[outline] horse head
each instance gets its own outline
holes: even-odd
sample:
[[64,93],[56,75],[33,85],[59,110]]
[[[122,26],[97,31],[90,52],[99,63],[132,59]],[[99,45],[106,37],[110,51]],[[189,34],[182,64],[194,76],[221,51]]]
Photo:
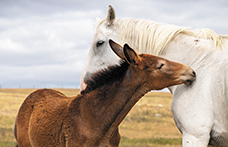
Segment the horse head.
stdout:
[[114,9],[110,5],[109,8],[107,18],[104,19],[99,22],[98,23],[94,37],[93,41],[92,41],[87,59],[82,75],[81,80],[81,87],[82,91],[86,87],[85,82],[91,75],[93,73],[101,69],[103,69],[111,65],[118,64],[119,59],[117,55],[111,50],[109,43],[109,39],[114,39],[112,40],[118,41],[118,35],[119,35],[115,30],[115,19],[116,17]]

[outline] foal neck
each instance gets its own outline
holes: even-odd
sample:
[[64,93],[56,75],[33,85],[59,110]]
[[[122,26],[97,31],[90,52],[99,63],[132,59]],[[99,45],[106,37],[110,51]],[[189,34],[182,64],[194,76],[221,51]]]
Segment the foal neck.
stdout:
[[100,100],[104,105],[99,107],[101,113],[100,117],[102,117],[103,118],[99,120],[104,120],[103,127],[106,128],[104,135],[107,138],[111,138],[111,137],[115,132],[119,125],[123,120],[131,109],[135,104],[142,96],[148,92],[148,91],[145,87],[145,85],[142,85],[139,81],[135,80],[137,75],[131,70],[130,69],[133,67],[129,67],[129,69],[126,73],[126,74],[122,82],[116,82],[109,86],[111,87],[103,87],[97,91],[99,91],[103,93],[101,94],[107,97],[100,96]]
[[81,119],[83,119],[83,122],[88,122],[87,126],[91,129],[92,128],[101,135],[99,137],[103,140],[107,139],[108,141],[116,131],[119,125],[134,105],[142,96],[148,92],[148,90],[144,84],[142,84],[136,69],[130,66],[127,69],[122,80],[112,82],[111,84],[107,84],[97,88],[94,90],[87,93],[82,94],[83,98],[80,100],[83,100],[79,107],[87,111],[81,111]]

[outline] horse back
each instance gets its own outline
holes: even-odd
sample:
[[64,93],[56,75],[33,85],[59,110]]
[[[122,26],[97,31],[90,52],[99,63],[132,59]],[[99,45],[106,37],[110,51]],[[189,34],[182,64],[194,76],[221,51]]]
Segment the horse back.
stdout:
[[[48,127],[51,125],[62,125],[62,122],[56,120],[64,120],[64,118],[60,118],[58,117],[63,117],[66,113],[65,111],[67,106],[66,103],[68,103],[70,99],[63,94],[57,91],[49,89],[42,89],[34,92],[29,95],[25,100],[21,106],[18,113],[17,120],[17,129],[17,136],[18,146],[25,146],[27,147],[32,146],[35,144],[37,144],[36,139],[41,140],[51,139],[50,137],[62,137],[57,135],[56,130],[49,130],[49,129],[54,127]],[[48,131],[47,136],[43,135],[42,134],[44,134]],[[38,135],[39,133],[36,132],[42,132],[40,131],[45,132]],[[52,143],[52,145],[55,144],[56,145],[60,143]],[[33,145],[30,144],[31,141]],[[62,130],[57,130],[60,131]],[[36,138],[35,140],[33,139]],[[46,141],[41,141],[44,142]],[[46,145],[41,145],[44,146]]]

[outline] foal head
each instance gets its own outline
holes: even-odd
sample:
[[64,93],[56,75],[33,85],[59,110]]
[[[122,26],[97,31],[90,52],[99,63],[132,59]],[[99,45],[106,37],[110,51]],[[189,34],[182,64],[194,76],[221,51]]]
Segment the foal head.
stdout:
[[140,82],[144,84],[151,90],[159,90],[164,88],[167,87],[184,83],[184,84],[189,85],[195,79],[196,75],[194,71],[188,66],[175,62],[170,61],[166,59],[152,55],[146,54],[142,54],[138,55],[129,45],[125,44],[124,47],[123,47],[111,40],[109,40],[109,43],[112,49],[116,54],[118,56],[122,59],[126,60],[130,65],[129,69],[130,68],[132,68],[137,75],[137,79],[131,79],[134,80],[141,80]]

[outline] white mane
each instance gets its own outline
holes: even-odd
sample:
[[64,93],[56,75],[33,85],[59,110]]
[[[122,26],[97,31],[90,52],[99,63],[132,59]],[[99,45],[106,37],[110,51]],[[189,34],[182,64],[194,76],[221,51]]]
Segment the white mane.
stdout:
[[[209,39],[213,41],[214,43],[215,48],[221,47],[222,45],[222,39],[224,38],[228,38],[228,36],[217,35],[215,32],[209,29],[193,30],[191,28],[187,27],[181,27],[173,25],[164,24],[158,23],[156,23],[152,21],[129,18],[130,19],[116,19],[115,24],[116,27],[119,27],[120,31],[120,35],[122,42],[120,42],[121,44],[128,43],[135,48],[140,49],[138,52],[143,53],[148,53],[156,55],[161,54],[164,49],[169,42],[177,35],[181,33],[201,39]],[[147,49],[149,50],[144,50]]]

